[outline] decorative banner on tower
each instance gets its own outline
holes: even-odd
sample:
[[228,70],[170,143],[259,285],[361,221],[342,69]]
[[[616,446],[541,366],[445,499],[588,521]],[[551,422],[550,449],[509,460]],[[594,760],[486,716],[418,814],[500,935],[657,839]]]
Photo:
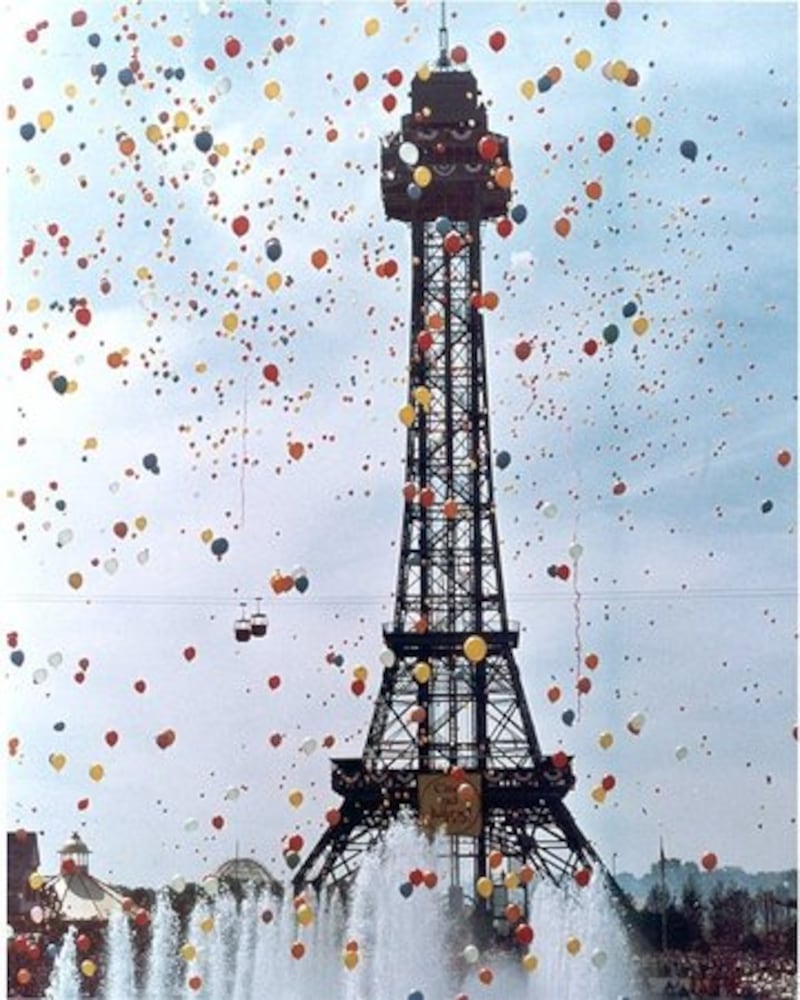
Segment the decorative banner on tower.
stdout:
[[482,830],[482,779],[480,773],[472,772],[463,775],[459,781],[455,781],[451,775],[441,774],[426,774],[418,776],[419,816],[421,825],[432,832],[443,829],[448,836],[478,836]]

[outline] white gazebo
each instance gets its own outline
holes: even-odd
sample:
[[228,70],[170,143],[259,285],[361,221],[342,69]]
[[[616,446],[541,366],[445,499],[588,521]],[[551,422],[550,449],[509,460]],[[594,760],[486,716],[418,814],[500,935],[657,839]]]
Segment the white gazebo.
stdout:
[[64,922],[72,924],[107,923],[113,915],[124,910],[124,897],[114,889],[89,873],[89,856],[91,852],[78,833],[73,833],[72,837],[58,852],[61,858],[60,873],[48,880],[47,885],[57,901],[58,915]]

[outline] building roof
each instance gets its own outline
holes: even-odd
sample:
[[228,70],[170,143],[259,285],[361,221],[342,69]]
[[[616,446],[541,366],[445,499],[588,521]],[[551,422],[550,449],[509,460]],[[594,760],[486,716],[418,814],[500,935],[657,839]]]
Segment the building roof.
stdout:
[[230,882],[249,883],[259,887],[269,888],[274,891],[280,889],[280,885],[277,879],[259,862],[253,859],[245,858],[233,858],[220,865],[214,873],[216,878]]
[[59,904],[59,917],[67,923],[98,922],[106,922],[116,913],[123,910],[123,896],[113,888],[92,876],[84,869],[79,868],[68,874],[63,873],[48,880],[47,886],[55,895]]

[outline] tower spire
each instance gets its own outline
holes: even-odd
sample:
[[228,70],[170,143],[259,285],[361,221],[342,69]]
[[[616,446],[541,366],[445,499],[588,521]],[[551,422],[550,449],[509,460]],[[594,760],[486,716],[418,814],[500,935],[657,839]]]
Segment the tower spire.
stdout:
[[450,66],[449,48],[448,32],[446,22],[446,1],[442,0],[440,7],[440,12],[441,16],[439,32],[439,57],[437,65],[442,68],[446,68]]

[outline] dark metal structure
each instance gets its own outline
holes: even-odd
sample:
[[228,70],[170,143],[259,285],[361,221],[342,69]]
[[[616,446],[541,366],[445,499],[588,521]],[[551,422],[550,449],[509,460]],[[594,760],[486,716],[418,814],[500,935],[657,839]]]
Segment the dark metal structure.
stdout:
[[338,822],[324,833],[295,875],[295,889],[346,883],[356,871],[361,857],[399,813],[409,809],[429,828],[447,833],[450,884],[472,899],[479,878],[493,878],[502,893],[503,877],[489,860],[494,851],[558,883],[601,864],[563,802],[575,782],[567,755],[542,753],[515,660],[520,628],[507,616],[494,494],[483,314],[492,299],[481,290],[481,231],[484,221],[505,217],[509,209],[511,177],[507,138],[491,131],[473,73],[449,65],[444,27],[438,68],[412,80],[410,113],[403,116],[401,132],[388,136],[382,147],[382,192],[387,217],[410,223],[413,277],[410,328],[408,401],[399,414],[407,428],[405,498],[394,616],[384,627],[384,672],[362,758],[333,760],[332,788],[343,797]]

